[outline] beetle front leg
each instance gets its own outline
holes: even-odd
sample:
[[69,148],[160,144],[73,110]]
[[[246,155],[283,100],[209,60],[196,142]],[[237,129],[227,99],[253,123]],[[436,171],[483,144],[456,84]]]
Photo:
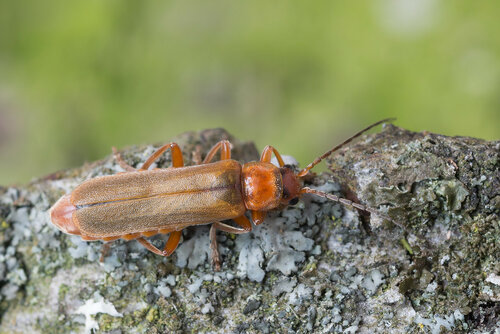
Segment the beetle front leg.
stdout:
[[269,145],[265,147],[261,155],[261,157],[260,161],[263,162],[271,162],[271,157],[273,152],[279,164],[282,168],[285,164],[281,156],[277,150],[273,147]]
[[[252,230],[252,226],[251,223],[248,218],[244,215],[242,215],[242,216],[234,218],[233,219],[236,223],[238,225],[242,228],[247,232],[249,232]],[[234,232],[229,232],[232,233]],[[240,232],[239,234],[241,234]]]
[[260,211],[253,210],[251,213],[252,220],[255,225],[259,225],[264,222],[267,212],[265,211]]

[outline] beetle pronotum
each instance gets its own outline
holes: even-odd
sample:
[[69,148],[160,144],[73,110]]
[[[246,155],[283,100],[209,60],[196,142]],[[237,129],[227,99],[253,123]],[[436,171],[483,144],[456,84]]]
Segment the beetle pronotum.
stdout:
[[[301,194],[309,193],[391,219],[376,210],[337,196],[302,186],[302,179],[315,166],[332,153],[373,127],[392,119],[385,119],[371,125],[325,153],[296,174],[285,162],[274,147],[268,146],[263,150],[260,160],[243,164],[231,159],[231,147],[228,141],[220,141],[210,150],[201,164],[185,167],[180,147],[174,142],[160,147],[138,170],[128,165],[117,155],[117,161],[126,172],[94,178],[82,183],[71,193],[60,198],[50,210],[51,221],[63,232],[79,236],[86,241],[97,240],[110,241],[122,238],[126,240],[135,239],[153,253],[164,256],[172,254],[180,241],[182,230],[188,226],[212,223],[210,234],[213,264],[218,271],[220,263],[216,237],[216,230],[237,234],[247,233],[252,230],[252,224],[244,213],[249,210],[254,224],[259,225],[264,221],[267,211],[295,202]],[[148,170],[153,162],[168,149],[171,150],[173,168]],[[160,233],[170,235],[162,251],[145,238]],[[273,152],[280,167],[270,164]],[[233,220],[239,227],[226,224],[223,220]],[[220,150],[220,161],[211,161]]]

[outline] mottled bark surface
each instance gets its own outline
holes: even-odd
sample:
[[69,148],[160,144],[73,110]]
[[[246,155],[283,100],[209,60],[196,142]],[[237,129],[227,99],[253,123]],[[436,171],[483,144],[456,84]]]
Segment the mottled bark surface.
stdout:
[[[0,188],[0,333],[60,333],[89,331],[115,333],[213,332],[288,333],[325,332],[472,332],[495,331],[500,325],[500,191],[500,142],[488,142],[477,139],[414,133],[388,125],[381,133],[366,136],[337,153],[328,161],[331,171],[307,180],[308,186],[356,200],[386,213],[405,228],[374,216],[370,218],[348,208],[311,196],[304,196],[296,206],[271,213],[264,223],[250,233],[237,236],[219,232],[218,237],[223,263],[222,272],[214,272],[210,263],[208,226],[199,226],[184,230],[182,243],[171,258],[163,258],[148,252],[135,242],[115,241],[103,263],[99,262],[102,242],[87,243],[61,233],[50,224],[47,211],[56,200],[88,178],[122,171],[112,157],[36,180],[25,186]],[[253,144],[238,142],[222,129],[185,134],[174,139],[182,148],[187,165],[201,156],[219,139],[230,139],[234,145],[232,157],[243,162],[258,159],[259,155]],[[137,168],[157,146],[130,147],[123,151],[124,159]],[[169,152],[158,161],[157,168],[169,167],[171,157]],[[159,247],[167,236],[156,236],[152,241]]]

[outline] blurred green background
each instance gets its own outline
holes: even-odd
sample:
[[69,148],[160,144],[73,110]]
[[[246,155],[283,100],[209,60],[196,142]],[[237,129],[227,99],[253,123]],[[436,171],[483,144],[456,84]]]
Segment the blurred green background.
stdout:
[[440,1],[436,0],[322,1],[315,2],[293,1],[142,1],[92,0],[68,2],[61,0],[29,1],[1,1],[0,6],[0,185],[27,182],[32,178],[101,158],[111,152],[111,146],[164,142],[183,131],[223,127],[241,139],[254,140],[260,149],[270,143],[284,154],[294,155],[303,165],[364,126],[385,117],[395,116],[397,125],[417,131],[426,130],[446,134],[498,139],[500,132],[500,2]]

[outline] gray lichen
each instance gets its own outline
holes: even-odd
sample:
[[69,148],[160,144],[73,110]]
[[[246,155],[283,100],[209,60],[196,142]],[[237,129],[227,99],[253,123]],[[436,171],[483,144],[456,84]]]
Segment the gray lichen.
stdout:
[[[112,333],[217,332],[288,333],[325,332],[466,332],[492,331],[500,326],[500,264],[499,185],[500,143],[465,138],[413,133],[389,126],[382,133],[368,136],[333,157],[329,164],[334,174],[323,174],[307,179],[308,186],[354,199],[385,212],[406,228],[376,219],[370,220],[361,213],[314,196],[304,196],[296,206],[270,213],[265,222],[250,233],[237,236],[220,232],[217,237],[223,261],[222,272],[214,272],[210,263],[208,226],[198,226],[184,230],[182,243],[171,257],[163,258],[148,252],[136,242],[115,241],[108,255],[99,263],[102,242],[87,242],[62,234],[50,224],[47,210],[60,197],[88,178],[122,171],[111,156],[74,170],[55,173],[23,187],[0,188],[0,333],[32,332],[49,333],[84,332],[86,328]],[[234,144],[233,157],[243,162],[259,159],[254,144],[238,142],[222,129],[185,134],[173,140],[181,145],[186,163],[221,139],[229,139]],[[156,146],[126,148],[122,155],[128,163],[138,167],[153,152]],[[171,156],[167,152],[155,167],[169,167]],[[165,241],[165,236],[155,236],[152,241],[158,245]]]
[[[489,330],[500,326],[500,287],[484,279],[500,273],[500,142],[488,142],[472,138],[450,137],[429,133],[414,133],[390,125],[381,133],[365,137],[362,141],[342,151],[330,161],[330,168],[343,182],[346,193],[351,194],[358,200],[387,213],[395,220],[401,222],[407,227],[402,237],[413,252],[406,262],[398,263],[400,284],[399,291],[411,302],[416,315],[414,323],[433,332],[439,332],[441,328],[457,331],[478,328]],[[454,326],[458,321],[462,324]]]

